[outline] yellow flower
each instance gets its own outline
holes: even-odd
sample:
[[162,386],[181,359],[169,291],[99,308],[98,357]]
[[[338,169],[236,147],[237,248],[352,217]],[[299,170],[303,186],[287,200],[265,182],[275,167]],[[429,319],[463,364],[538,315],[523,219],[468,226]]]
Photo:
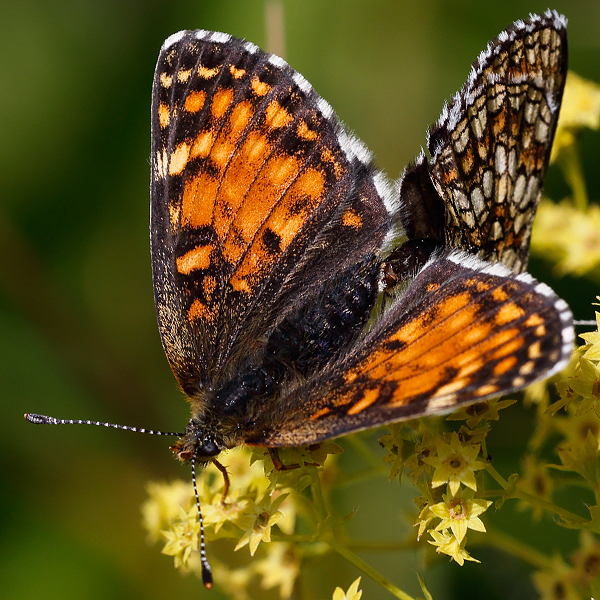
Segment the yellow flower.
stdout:
[[[293,474],[298,472],[302,473],[301,468],[305,466],[323,466],[326,460],[329,455],[335,455],[343,453],[343,449],[336,443],[332,441],[327,441],[306,446],[282,448],[277,448],[277,455],[283,465],[289,468],[278,471],[274,466],[272,456],[267,449],[259,447],[254,448],[251,460],[253,464],[256,461],[264,461],[264,469],[267,474],[271,474],[275,470],[275,474],[284,475]],[[289,465],[296,465],[298,468],[291,469]]]
[[554,416],[559,410],[563,409],[567,410],[573,402],[579,399],[579,396],[572,389],[569,384],[569,379],[567,379],[557,382],[556,387],[558,393],[560,397],[560,399],[549,406],[547,410],[549,415]]
[[540,594],[542,600],[582,600],[580,595],[574,590],[572,579],[572,570],[568,565],[564,563],[560,557],[556,556],[552,560],[552,567],[547,570],[537,572],[533,574],[533,581],[536,588]]
[[429,532],[435,541],[428,540],[429,543],[436,547],[436,552],[447,554],[461,566],[463,566],[465,561],[480,562],[472,557],[470,555],[458,541],[453,534],[451,534],[446,531],[441,532],[435,531]]
[[237,544],[234,550],[237,550],[248,544],[252,557],[261,541],[266,542],[271,542],[271,527],[282,519],[283,514],[277,510],[282,502],[286,498],[287,494],[283,494],[272,501],[270,496],[265,495],[259,503],[255,504],[251,513],[246,515],[252,523]]
[[389,477],[390,482],[398,477],[400,483],[406,457],[405,448],[407,444],[402,436],[403,424],[399,423],[394,423],[387,426],[390,433],[379,438],[379,444],[388,451],[382,461],[392,464]]
[[507,399],[503,400],[497,399],[493,399],[487,401],[481,402],[464,407],[446,417],[448,421],[467,420],[466,424],[470,429],[474,429],[482,420],[498,420],[499,416],[498,411],[514,404],[516,400]]
[[442,521],[435,527],[436,531],[441,531],[450,528],[459,545],[463,540],[468,528],[482,532],[486,531],[485,527],[478,515],[482,514],[493,502],[481,499],[473,499],[473,490],[461,490],[456,494],[443,496],[444,501],[436,504],[430,507],[431,512]]
[[424,484],[417,484],[420,490],[423,492],[423,496],[416,497],[414,501],[419,510],[419,516],[417,520],[414,524],[414,526],[420,526],[417,535],[417,539],[418,541],[435,516],[431,511],[430,508],[434,501],[430,490],[428,486]]
[[569,387],[577,394],[583,398],[577,410],[577,415],[584,414],[593,408],[596,412],[596,416],[600,416],[600,366],[589,360],[581,356],[579,363],[579,368],[576,369],[574,376],[568,378]]
[[587,127],[594,129],[598,129],[600,125],[600,85],[585,79],[569,70],[567,78],[561,106],[560,114],[551,155],[551,162],[555,160],[559,152],[562,148],[573,144],[575,135],[578,130]]
[[413,483],[416,483],[424,472],[432,472],[427,460],[435,455],[439,438],[437,428],[432,435],[425,429],[421,442],[416,444],[414,452],[405,462],[405,467],[408,473],[412,473]]
[[572,407],[567,417],[554,417],[554,426],[565,438],[564,442],[560,445],[569,447],[581,445],[587,440],[588,433],[592,434],[596,440],[597,448],[600,447],[600,421],[598,417],[595,413],[591,412],[576,414]]
[[586,441],[574,444],[570,447],[557,447],[556,449],[563,465],[549,465],[553,468],[565,471],[573,471],[578,473],[593,487],[598,484],[598,475],[600,472],[600,458],[598,450],[598,441],[591,431],[588,431]]
[[585,359],[590,360],[600,361],[600,312],[595,312],[597,325],[596,331],[587,332],[579,335],[586,343],[583,356]]
[[462,444],[457,433],[453,431],[450,444],[440,439],[437,444],[437,456],[423,459],[426,463],[436,468],[432,477],[431,486],[435,488],[449,482],[450,491],[454,496],[462,483],[473,490],[477,489],[474,471],[486,468],[486,463],[476,460],[480,448],[479,444]]
[[[219,457],[219,461],[226,467],[229,477],[231,486],[229,496],[238,491],[241,495],[246,494],[251,490],[256,492],[256,495],[262,495],[267,489],[270,483],[267,477],[265,477],[263,469],[261,465],[252,461],[252,451],[247,447],[241,446],[226,451],[224,455]],[[217,480],[222,481],[222,474],[211,464],[206,468],[216,475]]]
[[478,427],[472,430],[464,425],[462,425],[458,432],[459,438],[463,444],[467,443],[472,444],[480,444],[485,438],[491,429],[489,425]]
[[333,596],[333,600],[360,600],[362,594],[362,590],[357,590],[360,583],[361,578],[359,577],[351,584],[346,593],[338,586],[334,591]]
[[279,593],[282,600],[286,600],[291,597],[295,583],[300,571],[300,558],[293,544],[279,542],[271,544],[266,547],[267,556],[263,559],[255,561],[253,565],[255,571],[262,576],[262,588],[269,589],[279,586]]
[[224,524],[229,522],[243,529],[248,519],[248,513],[253,505],[252,499],[246,498],[239,498],[239,492],[233,494],[229,494],[227,499],[224,503],[220,494],[214,496],[210,504],[203,504],[201,508],[205,526],[213,526],[216,535]]
[[225,591],[229,599],[236,600],[253,600],[248,592],[253,587],[251,581],[255,575],[255,571],[252,563],[244,567],[231,568],[225,565],[211,556],[211,566],[213,570],[214,581],[218,582],[218,587]]
[[187,511],[180,509],[180,515],[178,521],[172,524],[170,529],[162,532],[167,541],[161,552],[174,557],[175,568],[183,568],[183,570],[188,570],[190,557],[198,548],[198,544],[199,524],[196,506]]
[[599,576],[600,572],[600,540],[589,531],[585,530],[580,530],[580,548],[571,555],[571,561],[574,567],[574,578],[580,585],[587,586]]
[[543,257],[547,260],[557,262],[556,267],[558,274],[562,275],[572,273],[577,276],[588,275],[598,281],[598,273],[597,268],[600,263],[600,206],[591,203],[585,212],[575,207],[570,200],[564,200],[556,204],[544,198],[539,206],[533,230],[531,246],[532,252]]
[[190,482],[177,480],[170,483],[149,482],[146,489],[149,497],[142,506],[142,513],[143,525],[148,532],[148,538],[151,543],[160,540],[161,532],[169,527],[172,521],[179,517],[182,508],[187,511],[193,503],[193,489]]

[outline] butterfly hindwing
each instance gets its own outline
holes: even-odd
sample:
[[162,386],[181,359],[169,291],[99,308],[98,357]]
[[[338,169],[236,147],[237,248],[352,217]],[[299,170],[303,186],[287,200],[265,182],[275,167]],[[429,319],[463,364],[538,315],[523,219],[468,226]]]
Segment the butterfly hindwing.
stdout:
[[275,421],[266,418],[263,428],[247,441],[272,446],[301,445],[390,422],[449,411],[460,406],[517,390],[564,367],[570,355],[573,341],[572,316],[565,302],[557,297],[546,285],[538,283],[528,274],[516,275],[502,265],[490,265],[464,253],[453,252],[444,256],[435,256],[420,272],[407,290],[349,355],[332,365],[316,378],[282,398],[283,413],[278,414]]
[[191,397],[227,378],[234,366],[256,351],[259,341],[292,307],[310,302],[323,282],[380,247],[389,227],[391,203],[384,176],[374,171],[368,150],[342,128],[330,106],[316,94],[308,82],[279,58],[261,51],[254,45],[225,34],[198,31],[177,33],[165,42],[157,63],[152,106],[152,195],[151,226],[155,297],[160,329],[166,354],[184,391]]
[[[524,271],[527,265],[531,230],[550,156],[567,70],[566,19],[553,11],[547,11],[543,16],[531,15],[527,21],[518,21],[493,40],[473,65],[468,79],[462,88],[445,107],[439,120],[428,131],[429,161],[423,151],[414,163],[407,168],[400,182],[399,192],[403,205],[401,216],[410,243],[427,238],[442,247],[465,249],[488,261],[500,261],[516,272]],[[402,263],[399,259],[397,269],[399,278],[403,278]]]

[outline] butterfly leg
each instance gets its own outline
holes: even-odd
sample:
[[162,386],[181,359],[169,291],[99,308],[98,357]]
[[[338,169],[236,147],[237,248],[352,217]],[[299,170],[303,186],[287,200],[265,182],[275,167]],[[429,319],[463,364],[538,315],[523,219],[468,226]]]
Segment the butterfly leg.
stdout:
[[[295,468],[301,468],[300,464],[296,463],[289,465],[284,465],[281,460],[277,448],[272,448],[268,447],[267,449],[274,466],[277,471],[297,469]],[[318,448],[319,444],[314,444],[309,447],[310,450],[314,450]],[[306,463],[305,461],[304,466],[320,466],[316,463]]]
[[278,449],[276,448],[267,448],[274,467],[277,471],[288,470],[297,469],[295,468],[300,468],[300,465],[296,463],[289,465],[284,465],[281,460],[279,456]]
[[213,459],[213,463],[222,474],[224,479],[224,487],[221,500],[221,504],[224,505],[227,497],[230,486],[230,481],[228,473],[226,467],[224,466],[216,460]]

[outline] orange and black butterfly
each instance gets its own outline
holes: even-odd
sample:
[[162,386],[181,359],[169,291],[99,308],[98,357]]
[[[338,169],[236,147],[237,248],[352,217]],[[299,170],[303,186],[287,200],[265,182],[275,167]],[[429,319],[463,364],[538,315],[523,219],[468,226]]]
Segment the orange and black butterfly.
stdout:
[[[518,389],[564,366],[573,338],[570,311],[549,288],[526,275],[515,275],[502,265],[483,262],[465,251],[521,269],[526,263],[531,225],[548,159],[565,78],[566,52],[565,20],[551,12],[505,30],[481,55],[464,87],[446,108],[429,135],[430,163],[421,158],[405,175],[396,192],[374,167],[368,149],[344,130],[331,108],[304,79],[281,59],[226,34],[201,31],[179,32],[166,41],[157,64],[152,105],[152,251],[156,308],[165,352],[177,379],[193,406],[186,435],[174,446],[180,458],[206,460],[241,442],[276,447],[302,445],[396,420],[438,412]],[[394,262],[384,257],[399,215],[410,241],[434,240],[435,249],[404,292],[370,321],[379,294],[388,286],[382,272]]]
[[[172,449],[182,461],[207,463],[224,450],[243,443],[272,448],[303,445],[382,424],[441,412],[519,389],[564,367],[570,355],[573,341],[572,317],[567,305],[546,286],[524,273],[532,222],[549,157],[566,74],[566,20],[551,11],[507,28],[478,58],[464,87],[451,101],[429,133],[429,159],[423,152],[394,187],[374,166],[368,149],[344,128],[327,102],[281,58],[264,52],[252,43],[221,33],[185,30],[165,40],[155,72],[152,106],[151,242],[155,300],[160,331],[167,360],[191,404],[192,418]],[[29,415],[36,422],[65,422]]]

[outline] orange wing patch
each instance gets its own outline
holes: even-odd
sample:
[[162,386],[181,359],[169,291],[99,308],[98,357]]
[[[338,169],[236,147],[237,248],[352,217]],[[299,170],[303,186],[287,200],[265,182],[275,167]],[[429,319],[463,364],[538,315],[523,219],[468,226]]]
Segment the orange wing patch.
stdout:
[[278,129],[287,125],[293,120],[293,116],[275,100],[270,102],[266,109],[266,122],[267,126]]
[[199,90],[190,92],[186,98],[184,104],[184,109],[188,112],[192,113],[196,113],[202,109],[206,100],[206,92],[203,90]]
[[264,96],[272,89],[271,86],[266,83],[261,81],[258,76],[254,76],[251,82],[251,86],[254,93],[258,96]]
[[186,167],[190,151],[190,145],[186,143],[182,143],[172,152],[169,158],[169,175],[178,175],[182,173]]
[[217,75],[220,71],[221,67],[219,66],[212,68],[207,68],[200,64],[197,70],[198,75],[204,79],[211,79]]
[[186,83],[189,79],[192,73],[193,69],[183,69],[185,70],[180,70],[177,74],[177,80],[181,83]]
[[203,245],[197,247],[176,259],[176,264],[178,272],[182,274],[188,275],[194,270],[198,270],[207,269],[210,264],[210,254],[213,249],[212,245]]
[[[271,269],[274,262],[298,234],[323,197],[325,178],[324,173],[314,168],[308,168],[298,176],[298,166],[291,157],[285,157],[281,165],[281,169],[271,173],[273,179],[269,179],[269,171],[265,169],[267,179],[263,181],[258,180],[250,196],[240,210],[223,249],[224,256],[234,264],[246,253],[242,261],[231,279],[233,287],[242,291],[249,291],[264,274]],[[271,243],[264,242],[268,231],[271,235]],[[240,244],[240,237],[246,243]]]
[[199,132],[192,146],[190,153],[190,158],[206,158],[209,154],[213,146],[215,138],[215,134],[209,130]]
[[218,120],[223,116],[231,104],[233,97],[233,89],[228,87],[229,88],[219,88],[214,94],[211,104],[211,113],[213,118]]
[[[211,176],[206,173],[203,173],[187,181],[184,187],[182,203],[181,205],[182,227],[194,229],[210,224],[213,218],[214,202],[218,188],[219,182],[217,178]],[[177,218],[179,213],[178,205],[170,202],[169,206],[171,217],[171,221],[174,225],[178,224]]]
[[318,137],[318,133],[310,129],[304,119],[300,119],[297,126],[297,134],[299,138],[304,139],[310,141],[315,141]]
[[165,103],[160,103],[158,109],[158,113],[160,126],[164,129],[170,124],[170,113],[169,108]]
[[230,72],[233,78],[235,79],[239,79],[245,75],[247,70],[243,69],[239,69],[234,66],[236,65],[231,65],[230,68]]
[[357,230],[361,228],[363,224],[361,216],[355,211],[349,208],[344,214],[342,218],[342,224],[347,227]]
[[[500,287],[496,287],[492,292],[474,297],[468,292],[444,295],[430,308],[412,318],[383,340],[359,363],[343,376],[349,391],[335,398],[335,404],[341,406],[348,404],[348,415],[354,415],[374,404],[381,396],[380,386],[392,384],[397,391],[385,404],[390,408],[409,404],[416,398],[428,398],[437,403],[449,402],[476,381],[482,368],[490,367],[490,381],[475,392],[475,396],[486,396],[499,390],[493,378],[511,375],[526,375],[518,370],[520,362],[516,355],[526,348],[533,358],[539,356],[539,342],[531,343],[528,348],[523,334],[525,328],[535,337],[540,334],[535,327],[535,319],[524,319],[528,310],[514,302],[496,303],[503,294],[494,294]],[[371,381],[373,385],[365,383],[360,399],[356,399],[353,385]],[[484,298],[487,303],[492,302],[485,315],[481,315]],[[501,287],[510,289],[514,283],[509,281]],[[533,365],[529,365],[527,372],[533,371]],[[488,280],[484,288],[491,286]]]
[[173,80],[173,76],[169,75],[165,72],[164,72],[160,74],[159,80],[160,82],[162,87],[166,89],[170,88],[172,84]]

